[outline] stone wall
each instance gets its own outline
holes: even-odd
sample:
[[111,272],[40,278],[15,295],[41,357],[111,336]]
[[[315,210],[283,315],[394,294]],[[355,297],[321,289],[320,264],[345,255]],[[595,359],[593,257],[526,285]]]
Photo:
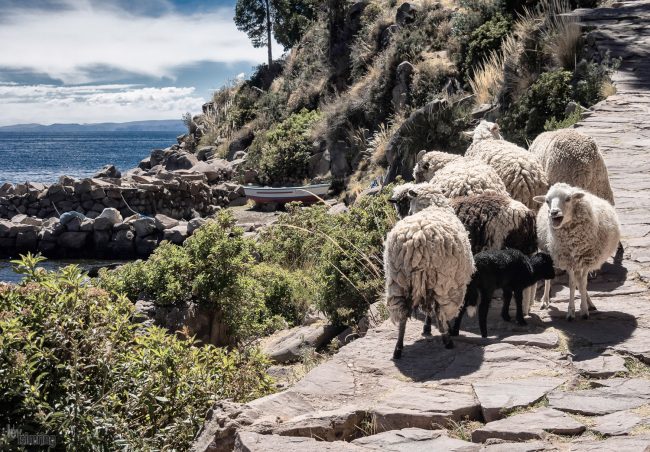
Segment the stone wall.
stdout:
[[133,215],[133,211],[149,216],[161,214],[177,219],[187,219],[213,214],[217,207],[227,207],[230,195],[225,186],[209,186],[204,175],[193,173],[184,174],[166,173],[153,177],[133,175],[128,179],[97,178],[78,180],[63,176],[59,182],[48,186],[36,183],[19,184],[15,185],[7,184],[0,186],[0,218],[10,219],[19,213],[42,219],[57,217],[65,212],[76,211],[91,219],[96,218],[106,208],[115,208],[125,217]]
[[39,252],[49,258],[87,258],[126,259],[149,256],[162,241],[166,240],[176,244],[181,244],[206,220],[199,218],[188,221],[181,221],[159,214],[154,217],[147,217],[136,215],[123,219],[118,210],[113,208],[106,208],[96,219],[85,218],[81,215],[68,213],[59,218],[40,219],[22,214],[17,215],[10,220],[0,220],[0,257],[15,257],[19,254],[29,252]]

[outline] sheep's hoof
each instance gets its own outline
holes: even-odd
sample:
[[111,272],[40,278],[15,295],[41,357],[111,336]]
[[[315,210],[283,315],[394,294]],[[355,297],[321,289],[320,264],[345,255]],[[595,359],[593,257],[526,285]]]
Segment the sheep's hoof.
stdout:
[[573,314],[568,313],[566,317],[566,320],[569,321],[573,321],[575,319],[575,315]]
[[540,310],[549,309],[550,307],[550,302],[548,301],[543,301],[540,306]]
[[402,355],[402,349],[397,349],[397,347],[394,351],[393,355],[393,359],[400,359]]
[[589,318],[589,313],[587,312],[585,313],[581,313],[581,318],[584,320],[588,320]]
[[449,332],[450,336],[454,337],[459,336],[459,330],[453,329]]
[[425,324],[423,328],[423,330],[422,335],[427,336],[431,336],[431,325],[427,325]]
[[598,311],[597,307],[593,305],[590,305],[588,309],[588,310],[592,312],[594,311]]

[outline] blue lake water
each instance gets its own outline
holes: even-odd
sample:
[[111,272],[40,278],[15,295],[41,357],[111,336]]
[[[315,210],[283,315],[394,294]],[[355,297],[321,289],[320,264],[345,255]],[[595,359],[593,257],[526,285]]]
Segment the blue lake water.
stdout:
[[107,164],[114,164],[122,172],[134,167],[155,148],[164,148],[176,143],[176,138],[181,132],[88,132],[32,133],[0,132],[0,184],[5,182],[20,183],[28,181],[48,183],[56,182],[61,175],[67,175],[78,178],[91,176]]

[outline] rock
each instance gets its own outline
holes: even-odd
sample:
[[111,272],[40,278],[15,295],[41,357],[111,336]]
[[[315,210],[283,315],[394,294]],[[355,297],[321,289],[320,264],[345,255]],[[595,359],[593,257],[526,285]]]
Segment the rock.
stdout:
[[116,257],[127,256],[131,255],[134,249],[133,247],[133,243],[135,236],[133,232],[129,229],[122,229],[114,232],[110,243],[109,247],[116,256]]
[[616,378],[600,382],[603,386],[593,389],[582,390],[569,392],[555,391],[548,394],[549,406],[567,412],[591,416],[608,414],[617,411],[632,409],[650,403],[650,385],[646,379],[624,379]]
[[91,219],[87,218],[81,222],[79,230],[83,232],[92,232],[94,229],[94,221]]
[[247,152],[245,151],[237,151],[233,156],[233,161],[236,160],[245,160],[247,156]]
[[297,416],[279,424],[274,428],[273,432],[285,436],[294,436],[315,437],[325,441],[348,440],[354,438],[358,433],[358,427],[364,419],[366,414],[365,411],[347,407],[343,407],[333,410],[312,412],[304,415]]
[[547,443],[540,441],[516,442],[508,442],[496,439],[489,439],[480,450],[480,452],[538,452],[551,450],[556,451],[556,449],[552,448]]
[[380,451],[436,451],[459,452],[478,452],[481,446],[460,439],[450,438],[445,430],[427,430],[415,428],[405,428],[405,429],[389,431],[373,435],[360,438],[352,441],[353,445],[361,446],[365,449]]
[[619,411],[610,414],[595,418],[595,424],[589,429],[603,436],[615,436],[626,435],[640,423],[643,419],[635,413],[628,411]]
[[148,157],[139,162],[138,167],[140,169],[145,171],[150,170],[152,166],[151,163],[151,159],[152,158]]
[[152,236],[148,236],[144,237],[138,236],[136,231],[135,247],[137,255],[145,257],[150,255],[155,250],[158,245],[158,241],[156,237]]
[[648,452],[648,446],[650,443],[650,435],[646,434],[644,435],[629,437],[614,437],[603,440],[583,439],[578,439],[570,444],[570,450],[573,452],[607,452],[611,451],[626,452]]
[[198,159],[192,154],[188,152],[177,151],[170,154],[167,158],[164,166],[167,171],[172,171],[186,169],[190,169],[198,163]]
[[14,194],[15,190],[14,185],[10,183],[6,182],[1,185],[0,186],[0,197],[3,197]]
[[381,49],[387,48],[390,44],[394,35],[400,30],[400,26],[396,24],[391,24],[382,31],[380,38],[380,43]]
[[324,150],[324,151],[314,154],[309,158],[309,173],[312,177],[323,176],[327,174],[330,170],[330,154],[328,150]]
[[324,322],[317,322],[309,325],[296,327],[286,330],[281,331],[263,340],[261,347],[265,354],[267,354],[271,360],[277,363],[296,361],[300,359],[303,347],[312,347],[318,349],[327,343],[340,332],[339,328],[329,325]]
[[471,387],[464,385],[457,385],[453,387],[438,388],[414,387],[402,387],[389,392],[387,396],[377,403],[372,410],[374,423],[379,431],[397,430],[403,428],[420,428],[427,429],[434,425],[444,426],[449,424],[449,420],[460,421],[466,418],[471,420],[478,419],[480,415],[479,405],[475,399]]
[[203,146],[198,148],[196,152],[196,156],[199,161],[206,161],[212,159],[216,153],[216,147],[212,146]]
[[628,371],[625,365],[625,361],[620,355],[603,355],[595,358],[577,361],[574,357],[573,364],[581,374],[586,375],[592,378],[608,378],[618,374],[626,374]]
[[395,22],[402,26],[407,25],[411,23],[415,20],[416,16],[420,9],[420,7],[414,3],[404,2],[398,9],[396,15]]
[[88,235],[86,232],[74,232],[69,231],[61,233],[57,240],[58,245],[64,248],[75,250],[80,250],[84,248],[86,244],[86,240]]
[[135,220],[131,222],[134,229],[137,237],[144,237],[152,234],[157,230],[157,226],[155,218],[146,217],[142,217]]
[[187,225],[187,231],[188,235],[193,235],[194,231],[201,227],[204,223],[205,224],[206,220],[202,218],[195,218],[191,220],[190,220]]
[[157,228],[162,231],[163,230],[170,229],[179,225],[179,220],[174,219],[165,215],[157,214],[155,218]]
[[501,418],[505,412],[521,407],[525,407],[534,404],[551,391],[565,382],[564,378],[538,377],[524,379],[496,382],[477,382],[472,385],[475,393],[481,406],[483,416],[486,422],[490,422]]
[[237,152],[246,150],[250,146],[253,141],[255,137],[253,130],[249,126],[245,126],[237,132],[235,136],[229,144],[228,149],[227,160],[232,160]]
[[481,105],[474,107],[471,112],[471,115],[473,119],[480,119],[484,118],[487,114],[496,108],[496,106],[492,104],[481,104]]
[[81,229],[81,225],[84,220],[85,222],[85,216],[82,220],[78,217],[75,217],[71,219],[71,220],[64,224],[66,229],[71,232],[79,232]]
[[343,203],[337,203],[330,207],[328,211],[328,214],[333,215],[337,215],[345,213],[349,210],[347,206]]
[[163,235],[163,239],[175,244],[179,245],[184,242],[188,235],[187,228],[187,224],[182,224],[184,225],[179,225],[169,229],[164,230]]
[[111,229],[114,225],[122,222],[123,220],[122,216],[118,210],[114,208],[105,208],[101,213],[95,220],[95,230],[106,230]]
[[105,165],[102,169],[93,176],[95,178],[121,178],[121,172],[113,165]]
[[85,219],[84,215],[78,212],[74,211],[64,212],[60,217],[59,220],[62,225],[66,225],[70,222],[74,220],[79,220],[79,223]]
[[26,251],[33,250],[37,247],[38,237],[37,231],[33,228],[22,230],[16,234],[15,243],[15,247],[19,250],[24,250]]
[[209,183],[215,183],[220,181],[229,179],[232,173],[228,166],[228,162],[219,159],[206,162],[205,161],[199,162],[192,168],[192,171],[204,174]]
[[236,438],[233,451],[238,452],[267,452],[272,451],[295,452],[304,452],[308,451],[313,452],[362,452],[367,450],[343,441],[325,442],[327,441],[318,441],[314,438],[296,437],[273,435],[266,435],[250,432],[240,432]]
[[551,433],[561,435],[578,435],[585,431],[585,426],[563,412],[549,408],[542,408],[537,410],[516,415],[503,419],[491,422],[476,430],[472,434],[472,442],[484,442],[490,438],[497,438],[505,440],[518,441],[524,441],[532,439],[543,439],[545,433]]
[[408,105],[411,83],[415,69],[411,63],[407,61],[404,61],[399,64],[396,70],[396,78],[395,85],[392,91],[392,97],[393,107],[395,111],[401,111]]

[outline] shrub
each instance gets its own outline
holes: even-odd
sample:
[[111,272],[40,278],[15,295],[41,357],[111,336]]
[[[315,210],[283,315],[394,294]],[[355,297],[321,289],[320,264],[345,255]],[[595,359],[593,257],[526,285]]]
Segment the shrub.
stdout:
[[[192,341],[178,338],[156,327],[144,328],[131,322],[134,308],[125,296],[115,296],[85,283],[86,279],[77,267],[71,266],[54,273],[39,272],[37,277],[30,276],[19,286],[0,285],[0,423],[20,427],[23,433],[55,434],[58,448],[71,450],[186,450],[204,419],[205,413],[217,399],[228,398],[243,402],[271,393],[271,382],[265,372],[268,362],[254,349],[242,351],[193,346]],[[0,438],[0,444],[10,447],[9,438]],[[33,270],[35,265],[23,263],[23,267]]]
[[468,41],[464,61],[463,71],[468,74],[472,73],[474,67],[485,60],[491,52],[497,51],[501,46],[502,41],[510,31],[512,25],[510,20],[506,18],[501,14],[497,14],[486,22],[481,25],[472,32]]
[[294,114],[264,134],[257,138],[251,147],[248,157],[248,163],[258,170],[261,182],[267,184],[292,181],[301,181],[308,175],[308,165],[311,154],[311,137],[310,133],[313,125],[320,117],[319,112],[303,110],[301,112]]
[[455,77],[457,73],[455,65],[445,58],[432,58],[423,61],[416,65],[411,87],[410,100],[413,108],[419,108],[439,97],[441,91],[450,78]]
[[281,215],[277,223],[263,233],[261,249],[263,260],[273,263],[287,263],[296,268],[302,268],[316,281],[318,306],[334,324],[353,325],[365,314],[370,304],[377,301],[383,291],[383,277],[382,262],[383,240],[395,221],[395,211],[387,201],[389,188],[384,194],[360,198],[345,214],[329,215],[325,206],[302,208],[296,205],[290,206],[286,214]]

